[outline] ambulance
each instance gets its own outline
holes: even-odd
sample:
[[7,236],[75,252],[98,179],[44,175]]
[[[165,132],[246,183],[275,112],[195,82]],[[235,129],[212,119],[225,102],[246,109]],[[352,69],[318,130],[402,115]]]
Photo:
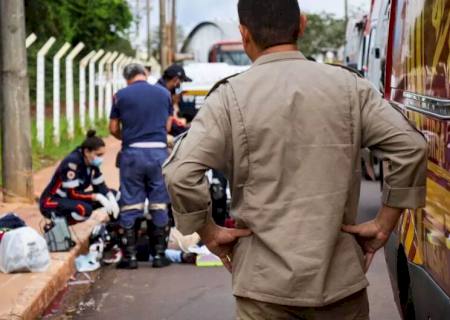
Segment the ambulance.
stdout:
[[401,111],[425,136],[429,144],[426,207],[419,210],[407,210],[385,248],[385,253],[395,298],[404,319],[450,319],[450,0],[373,0],[366,33],[369,37],[367,49],[364,53],[367,58],[367,67],[366,76],[394,107]]

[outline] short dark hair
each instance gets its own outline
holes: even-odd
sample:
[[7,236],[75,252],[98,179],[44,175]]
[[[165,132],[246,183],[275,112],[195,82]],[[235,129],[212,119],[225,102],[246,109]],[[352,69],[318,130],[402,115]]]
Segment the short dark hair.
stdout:
[[256,44],[262,49],[266,49],[278,45],[296,43],[300,30],[300,8],[297,0],[239,0],[238,5],[238,10],[240,23],[248,28]]
[[136,63],[132,63],[127,65],[126,65],[123,72],[123,75],[126,80],[131,80],[137,76],[138,75],[143,75],[147,76],[146,71],[143,65]]

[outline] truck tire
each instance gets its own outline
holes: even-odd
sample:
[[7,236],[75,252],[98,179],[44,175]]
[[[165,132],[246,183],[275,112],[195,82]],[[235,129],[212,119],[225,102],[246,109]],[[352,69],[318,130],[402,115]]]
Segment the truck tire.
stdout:
[[407,259],[404,251],[403,246],[400,246],[398,251],[397,270],[397,274],[399,293],[399,299],[404,320],[415,320],[415,310],[413,298],[410,278]]

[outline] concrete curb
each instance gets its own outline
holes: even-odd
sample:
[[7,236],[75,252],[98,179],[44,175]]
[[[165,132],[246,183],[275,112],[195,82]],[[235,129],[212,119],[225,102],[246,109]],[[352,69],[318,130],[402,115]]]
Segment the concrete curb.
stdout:
[[[106,214],[99,212],[95,212],[90,220],[74,227],[73,232],[74,240],[79,244],[71,252],[51,254],[52,261],[51,266],[47,272],[43,273],[6,274],[0,273],[0,320],[31,319],[38,319],[48,307],[60,291],[64,289],[75,270],[74,261],[79,254],[87,252],[89,236],[94,226],[107,220]],[[121,149],[121,142],[109,136],[105,141],[107,149],[105,156],[105,162],[102,169],[109,187],[116,189],[119,185],[119,175],[115,163],[116,154]],[[0,202],[0,213],[14,211],[30,226],[40,231],[43,223],[37,204],[33,205],[20,203],[12,204],[5,204]],[[45,188],[57,165],[55,164],[36,173],[33,178],[36,194],[40,194]]]
[[0,282],[3,287],[0,291],[7,293],[0,298],[0,320],[9,320],[16,319],[33,320],[39,318],[57,295],[60,291],[64,289],[72,275],[75,273],[75,258],[80,254],[88,250],[89,236],[94,226],[105,220],[105,216],[101,213],[96,213],[90,220],[73,228],[74,238],[78,245],[68,253],[51,253],[51,265],[48,271],[44,273],[32,273],[8,275],[0,274]]

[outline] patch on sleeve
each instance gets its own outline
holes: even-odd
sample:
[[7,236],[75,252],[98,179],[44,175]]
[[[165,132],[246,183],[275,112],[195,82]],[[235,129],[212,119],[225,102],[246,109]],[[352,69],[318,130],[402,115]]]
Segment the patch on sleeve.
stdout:
[[76,175],[75,171],[71,170],[70,169],[67,173],[67,178],[70,180],[74,180],[76,176]]
[[68,167],[72,170],[75,170],[73,171],[77,170],[77,164],[70,162],[72,163],[68,163]]

